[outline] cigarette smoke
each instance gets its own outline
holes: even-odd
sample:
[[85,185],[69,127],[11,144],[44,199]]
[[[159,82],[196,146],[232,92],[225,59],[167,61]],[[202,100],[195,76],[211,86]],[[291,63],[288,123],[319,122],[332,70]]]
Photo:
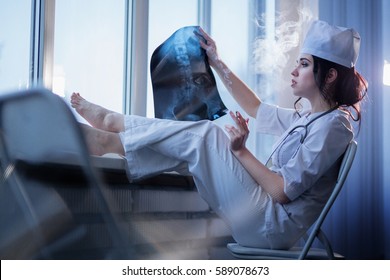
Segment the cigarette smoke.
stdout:
[[[260,36],[256,38],[253,44],[253,55],[252,60],[254,72],[257,74],[263,75],[271,84],[272,88],[275,89],[281,85],[282,75],[285,68],[290,61],[291,64],[290,57],[291,51],[298,47],[304,30],[309,24],[313,17],[311,11],[307,9],[304,9],[297,11],[296,21],[287,19],[287,14],[280,13],[275,16],[275,25],[270,28],[266,26],[266,15],[264,14],[256,19],[256,23]],[[293,64],[292,66],[287,70],[292,71]],[[273,31],[273,35],[269,33]]]

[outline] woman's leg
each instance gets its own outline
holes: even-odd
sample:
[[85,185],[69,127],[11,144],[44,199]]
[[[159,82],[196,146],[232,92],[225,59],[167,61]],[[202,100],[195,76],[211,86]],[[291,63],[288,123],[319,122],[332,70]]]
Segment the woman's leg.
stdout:
[[220,127],[210,121],[185,122],[155,119],[150,119],[134,116],[125,116],[125,132],[120,134],[126,156],[130,179],[134,180],[149,176],[151,172],[158,173],[159,169],[165,169],[182,166],[183,163],[187,165],[188,170],[193,177],[197,188],[200,194],[210,206],[218,214],[231,226],[235,239],[247,244],[250,240],[242,240],[241,236],[248,235],[249,226],[251,232],[260,225],[265,223],[264,209],[271,198],[264,192],[229,150],[229,139]]
[[118,134],[87,127],[84,128],[87,138],[87,143],[95,154],[114,152],[125,155],[128,167],[128,175],[130,180],[136,180],[170,170],[177,170],[183,167],[192,174],[197,188],[200,194],[215,212],[221,216],[230,226],[236,240],[243,244],[256,244],[260,246],[267,246],[264,234],[262,230],[265,220],[264,212],[271,199],[259,186],[229,150],[229,139],[220,127],[210,121],[186,122],[157,119],[151,119],[135,116],[122,116],[124,125],[124,131]]
[[76,111],[94,127],[101,130],[118,133],[124,131],[123,115],[106,109],[98,105],[92,103],[86,100],[78,93],[73,93],[71,97],[71,106],[76,109]]
[[109,153],[115,153],[124,156],[125,154],[120,138],[118,133],[110,132],[94,128],[84,124],[80,124],[84,133],[88,148],[91,155],[95,155],[100,156]]
[[[124,156],[125,154],[119,133],[124,131],[124,115],[110,111],[102,107],[85,100],[79,93],[73,93],[71,99],[71,103],[78,113],[90,122],[93,127],[84,124],[80,124],[84,133],[89,151],[91,155],[96,155],[100,156],[109,153],[115,153]],[[158,166],[150,168],[145,176],[151,176],[159,174],[166,171],[177,171],[183,174],[189,175],[188,170],[185,163],[157,154],[154,152],[145,148],[145,158],[153,158],[155,162],[159,162]]]

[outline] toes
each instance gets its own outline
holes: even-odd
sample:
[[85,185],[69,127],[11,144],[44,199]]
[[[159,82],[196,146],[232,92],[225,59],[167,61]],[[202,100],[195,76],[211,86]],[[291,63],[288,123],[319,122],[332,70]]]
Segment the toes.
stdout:
[[70,103],[71,107],[75,108],[78,113],[79,111],[79,113],[87,106],[88,106],[89,101],[88,103],[78,92],[74,92],[71,94]]
[[71,106],[75,108],[76,107],[79,105],[79,94],[74,92],[73,92],[70,99]]
[[73,92],[71,96],[70,100],[72,104],[78,104],[83,100],[84,100],[78,92],[76,93],[77,92]]

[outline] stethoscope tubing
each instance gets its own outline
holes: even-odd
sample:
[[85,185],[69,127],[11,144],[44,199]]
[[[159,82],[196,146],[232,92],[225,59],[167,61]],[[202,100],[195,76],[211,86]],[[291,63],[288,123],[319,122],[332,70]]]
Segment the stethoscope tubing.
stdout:
[[311,120],[307,123],[303,125],[298,125],[292,128],[286,135],[273,150],[271,154],[266,162],[265,166],[269,166],[269,163],[272,157],[275,153],[282,145],[284,142],[285,144],[286,139],[293,134],[293,132],[300,128],[304,128],[304,132],[302,136],[301,137],[300,142],[302,145],[307,136],[308,132],[308,126],[320,118],[330,113],[339,107],[337,106],[335,106],[317,116]]

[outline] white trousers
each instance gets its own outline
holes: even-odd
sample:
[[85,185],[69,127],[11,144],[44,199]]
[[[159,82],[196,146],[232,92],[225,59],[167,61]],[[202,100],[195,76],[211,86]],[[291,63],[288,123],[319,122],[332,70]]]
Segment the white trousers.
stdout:
[[120,134],[121,139],[126,155],[129,179],[133,181],[167,171],[175,170],[182,174],[189,173],[193,176],[198,191],[202,197],[217,214],[226,221],[232,230],[232,234],[236,241],[243,245],[265,247],[272,247],[266,237],[265,228],[265,212],[271,208],[272,199],[255,181],[230,151],[228,137],[220,127],[209,121],[188,122],[174,121],[162,119],[152,119],[135,116],[124,116],[125,126],[125,132]]

